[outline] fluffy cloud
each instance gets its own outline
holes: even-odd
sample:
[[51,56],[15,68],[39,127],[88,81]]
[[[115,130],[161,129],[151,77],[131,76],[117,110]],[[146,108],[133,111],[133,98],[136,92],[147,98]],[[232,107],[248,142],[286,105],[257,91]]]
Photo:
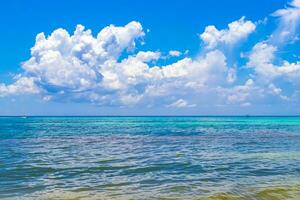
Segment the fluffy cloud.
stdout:
[[182,53],[180,51],[174,50],[170,50],[169,53],[170,56],[177,57],[181,55]]
[[84,30],[83,25],[78,25],[73,35],[71,37],[65,29],[56,29],[47,39],[43,33],[38,34],[36,38],[36,43],[31,50],[31,58],[27,61],[23,63],[22,67],[27,75],[33,78],[35,83],[46,93],[71,92],[80,92],[97,88],[99,88],[99,84],[103,78],[100,72],[100,66],[104,63],[110,60],[114,60],[119,57],[119,56],[123,50],[133,48],[135,45],[135,39],[142,37],[144,33],[139,22],[132,22],[123,27],[116,27],[112,25],[103,29],[96,38],[93,37],[90,30]]
[[221,87],[217,88],[217,92],[225,99],[225,104],[237,105],[244,106],[250,106],[253,102],[257,103],[263,100],[271,99],[271,101],[275,101],[273,100],[278,99],[285,101],[290,99],[286,96],[282,94],[282,89],[277,87],[272,83],[268,84],[261,84],[257,82],[250,78],[242,85],[236,85],[232,87],[228,88]]
[[248,79],[244,85],[238,85],[232,88],[218,88],[218,91],[227,99],[227,103],[232,104],[236,104],[238,103],[242,105],[244,103],[249,101],[251,97],[251,94],[255,91],[259,93],[257,94],[261,94],[261,91],[257,91],[261,88],[256,87],[253,80],[252,79]]
[[274,46],[265,42],[260,42],[255,45],[252,50],[249,56],[249,61],[247,64],[248,67],[253,68],[259,77],[266,81],[271,81],[276,78],[284,78],[290,81],[291,82],[296,83],[300,82],[298,80],[300,76],[300,62],[291,63],[287,61],[281,61],[278,65],[274,64],[277,50],[277,47]]
[[[196,59],[186,58],[180,60],[172,64],[164,66],[153,66],[151,67],[143,60],[138,56],[147,52],[140,52],[135,56],[130,56],[120,62],[113,61],[102,66],[101,73],[103,75],[102,86],[107,90],[111,90],[112,94],[111,98],[118,99],[115,95],[130,95],[140,100],[158,97],[186,96],[198,92],[204,87],[208,86],[211,87],[214,85],[220,84],[226,76],[228,69],[226,65],[226,59],[222,52],[215,50],[203,56],[197,57]],[[154,51],[146,53],[155,55]],[[154,55],[153,59],[158,59]],[[151,60],[147,60],[149,63]],[[137,103],[138,101],[133,102]]]
[[255,44],[248,55],[248,61],[246,65],[249,69],[254,69],[255,75],[251,78],[255,78],[260,86],[263,90],[265,95],[268,94],[279,96],[278,97],[283,100],[289,100],[290,98],[283,94],[285,92],[280,88],[275,86],[274,82],[278,81],[283,82],[287,82],[291,83],[294,87],[296,92],[299,86],[300,68],[300,61],[290,62],[279,57],[278,53],[282,47],[289,43],[294,42],[297,37],[297,28],[300,21],[300,0],[293,0],[287,7],[283,9],[278,10],[272,14],[279,18],[279,22],[278,26],[270,36],[267,40],[261,41]]
[[245,17],[243,17],[238,20],[228,24],[228,29],[218,30],[215,26],[211,25],[206,27],[204,32],[200,35],[201,40],[202,39],[206,46],[206,48],[211,49],[217,47],[217,46],[222,44],[229,45],[233,45],[240,41],[240,40],[244,39],[251,33],[255,30],[256,26],[253,22],[249,21],[245,21]]
[[[23,72],[17,76],[15,82],[8,85],[0,84],[0,96],[23,94],[38,94],[45,100],[52,100],[56,101],[65,100],[91,102],[98,105],[107,105],[128,106],[135,105],[152,106],[160,104],[169,108],[185,108],[199,106],[201,101],[211,105],[228,104],[244,106],[248,106],[255,102],[265,99],[269,96],[275,96],[282,100],[290,100],[282,88],[272,81],[282,78],[296,84],[300,76],[300,62],[293,62],[277,59],[277,53],[280,47],[271,41],[273,37],[283,35],[287,25],[295,28],[298,19],[299,1],[293,1],[290,7],[278,11],[273,14],[281,18],[279,26],[268,40],[258,42],[248,53],[246,66],[251,72],[242,79],[238,76],[241,67],[234,63],[229,65],[224,46],[233,47],[247,38],[256,28],[256,24],[243,17],[229,24],[227,29],[219,30],[214,26],[207,26],[199,37],[205,45],[203,50],[195,57],[188,57],[186,53],[173,50],[166,53],[158,51],[137,51],[138,43],[143,41],[144,33],[142,25],[138,22],[133,21],[124,26],[117,26],[111,25],[104,28],[94,37],[91,30],[86,30],[82,25],[78,25],[72,34],[61,28],[54,31],[47,37],[43,32],[37,35],[35,44],[31,49],[31,57],[26,61],[22,63]],[[173,62],[166,61],[167,65],[159,65],[161,59],[165,60],[171,57]],[[290,30],[291,35],[295,35],[296,30]]]
[[250,53],[249,57],[249,61],[246,65],[250,68],[254,68],[257,74],[258,74],[264,77],[263,78],[267,79],[271,79],[277,76],[278,74],[276,69],[272,63],[275,57],[274,53],[278,50],[277,49],[276,47],[272,45],[268,45],[268,44],[264,42],[260,42],[255,45]]
[[39,89],[34,83],[34,82],[33,78],[29,77],[18,77],[15,83],[10,85],[8,85],[0,84],[0,97],[3,96],[11,95],[16,94],[34,94],[39,93]]
[[[261,41],[256,43],[248,54],[248,60],[246,67],[254,70],[255,74],[250,76],[252,78],[247,81],[245,85],[240,86],[236,86],[230,89],[223,90],[221,91],[227,95],[228,102],[250,101],[251,98],[254,101],[253,95],[257,101],[258,97],[264,98],[269,95],[278,97],[282,100],[286,101],[292,99],[285,95],[284,92],[280,87],[275,86],[274,82],[288,82],[292,84],[296,92],[299,85],[300,69],[300,61],[292,62],[281,59],[278,55],[279,50],[285,45],[295,40],[296,36],[296,31],[300,18],[300,0],[295,0],[290,3],[288,7],[276,11],[272,15],[279,18],[279,25],[269,37],[267,40]],[[249,85],[249,80],[253,80],[250,83]],[[255,85],[254,83],[253,79],[255,80]]]
[[[87,101],[102,105],[130,105],[148,101],[155,98],[164,97],[166,105],[172,105],[178,107],[187,107],[192,106],[185,100],[183,101],[179,96],[188,96],[194,93],[196,94],[207,88],[213,87],[226,82],[226,77],[232,73],[227,66],[225,55],[219,50],[212,50],[205,53],[194,58],[185,57],[165,66],[157,66],[156,61],[162,58],[161,53],[157,51],[140,51],[136,53],[129,53],[127,58],[119,59],[124,51],[133,51],[136,45],[136,41],[143,37],[145,33],[140,23],[136,22],[131,22],[123,27],[118,27],[111,25],[105,28],[98,33],[97,37],[94,38],[90,30],[86,30],[82,25],[78,25],[72,35],[63,29],[56,29],[52,34],[47,37],[42,33],[37,35],[35,44],[31,49],[31,58],[22,64],[23,72],[14,84],[8,85],[2,84],[0,88],[2,95],[6,95],[26,93],[39,93],[46,100],[54,100],[67,99],[75,101]],[[178,56],[182,53],[178,51],[170,51],[169,55],[174,56]],[[180,101],[172,103],[177,96]]]
[[297,40],[297,35],[295,35],[296,31],[299,26],[300,18],[300,0],[293,0],[289,5],[289,6],[283,9],[280,9],[273,13],[273,16],[278,17],[280,22],[278,27],[271,36],[271,40],[275,43],[280,44]]

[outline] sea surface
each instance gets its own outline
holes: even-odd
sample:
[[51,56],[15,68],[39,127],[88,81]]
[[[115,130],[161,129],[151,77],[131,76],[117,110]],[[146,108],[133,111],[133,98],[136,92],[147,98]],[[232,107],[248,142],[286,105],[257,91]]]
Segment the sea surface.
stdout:
[[0,117],[0,199],[124,199],[158,199],[162,200],[179,199],[250,200],[267,200],[300,199],[300,117],[26,117]]

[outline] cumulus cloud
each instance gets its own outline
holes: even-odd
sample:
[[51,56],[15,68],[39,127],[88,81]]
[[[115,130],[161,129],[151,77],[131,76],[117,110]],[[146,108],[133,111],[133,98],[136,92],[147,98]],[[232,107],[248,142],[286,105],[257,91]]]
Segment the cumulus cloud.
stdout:
[[299,60],[298,62],[291,63],[287,61],[281,61],[280,64],[274,64],[275,56],[276,58],[277,47],[272,45],[265,42],[260,42],[255,45],[252,50],[249,56],[249,62],[247,63],[247,67],[254,68],[256,73],[263,79],[266,81],[270,81],[276,78],[281,77],[285,78],[290,81],[295,83],[298,82],[298,78],[300,77],[300,64]]
[[287,42],[292,42],[298,39],[296,32],[299,26],[300,18],[300,0],[292,0],[286,8],[277,10],[277,11],[273,13],[273,17],[274,16],[279,18],[279,25],[278,27],[271,36],[271,39],[273,43],[281,44]]
[[[37,35],[35,44],[31,49],[31,58],[22,64],[24,71],[24,76],[29,77],[40,90],[40,93],[48,97],[58,98],[65,97],[73,99],[89,98],[94,99],[96,94],[100,93],[104,90],[103,83],[104,76],[101,72],[102,66],[106,63],[114,62],[121,54],[124,50],[132,50],[136,44],[136,40],[144,36],[144,32],[140,23],[133,21],[123,27],[117,27],[113,25],[106,27],[98,33],[97,37],[94,38],[90,30],[86,30],[82,25],[78,25],[72,36],[65,29],[56,29],[51,35],[47,37],[42,33]],[[160,53],[142,52],[138,54],[136,59],[147,62],[149,60],[158,58]],[[109,78],[114,79],[113,75]]]
[[227,103],[232,104],[237,104],[244,105],[242,104],[247,103],[253,98],[253,94],[256,94],[257,96],[262,94],[263,93],[262,88],[259,87],[255,85],[254,81],[252,79],[248,79],[245,83],[244,85],[237,85],[231,88],[218,88],[218,92],[220,92],[225,99],[226,97]]
[[[133,52],[137,41],[145,35],[144,31],[140,23],[136,22],[132,22],[122,27],[110,25],[99,32],[96,38],[93,36],[90,30],[86,30],[82,25],[78,25],[73,34],[69,34],[66,30],[59,28],[47,37],[42,33],[37,35],[35,44],[31,49],[31,58],[23,63],[22,67],[24,71],[16,82],[10,85],[1,84],[0,91],[6,95],[26,93],[37,93],[41,95],[44,100],[54,100],[67,99],[75,101],[87,101],[102,105],[132,105],[147,101],[154,98],[165,97],[166,104],[170,104],[174,97],[185,96],[200,92],[205,88],[213,87],[226,82],[227,73],[232,73],[227,66],[225,55],[219,50],[211,50],[204,54],[193,58],[185,57],[165,66],[160,66],[156,65],[156,61],[162,58],[160,51],[143,51]],[[182,101],[177,102],[177,107],[192,106]],[[180,56],[181,52],[172,50],[168,53],[173,56]],[[130,51],[125,58],[120,59],[123,51]]]
[[[188,57],[188,49],[184,52],[173,50],[167,52],[153,51],[141,51],[137,50],[145,35],[144,29],[139,22],[133,21],[124,26],[111,25],[104,28],[95,36],[82,25],[78,25],[72,34],[61,28],[54,30],[48,37],[43,33],[37,34],[35,44],[31,49],[31,57],[21,65],[23,71],[17,76],[14,83],[6,85],[0,83],[0,96],[24,94],[37,94],[47,101],[58,101],[63,100],[91,102],[98,105],[115,106],[131,106],[136,105],[153,106],[158,104],[170,108],[186,108],[198,106],[200,100],[212,105],[225,104],[248,106],[259,99],[263,99],[269,96],[276,96],[283,100],[290,100],[284,93],[284,89],[272,81],[278,78],[284,78],[291,82],[296,83],[300,76],[300,62],[278,61],[276,57],[279,47],[269,39],[257,42],[246,56],[248,60],[246,64],[247,70],[253,70],[255,74],[248,74],[241,80],[238,76],[241,66],[236,66],[235,62],[228,63],[224,46],[233,47],[246,39],[256,28],[255,23],[242,17],[238,20],[228,24],[228,28],[219,30],[214,26],[207,26],[199,37],[205,45],[203,50],[196,56]],[[298,12],[298,1],[294,1],[290,7],[278,11],[274,14],[283,20],[273,34],[273,38],[280,32],[284,32],[283,22]],[[288,22],[294,24],[297,16]],[[173,56],[170,61],[165,60]],[[161,58],[165,62],[160,62]],[[160,63],[169,63],[164,65]]]
[[0,84],[0,97],[2,96],[6,96],[16,94],[35,94],[39,92],[39,88],[34,84],[33,78],[27,77],[18,77],[15,83],[10,85],[8,85]]
[[222,87],[217,88],[217,92],[225,99],[225,103],[227,104],[244,106],[250,106],[252,101],[253,102],[257,102],[256,103],[263,100],[267,100],[267,98],[271,98],[273,100],[277,98],[278,98],[285,101],[289,99],[287,96],[283,95],[282,90],[281,88],[276,87],[273,83],[267,84],[262,84],[257,81],[256,82],[252,79],[250,77],[244,84],[240,85],[236,85],[228,88]]
[[283,99],[289,99],[285,95],[279,94],[279,90],[281,94],[282,89],[276,87],[272,82],[276,80],[287,81],[291,83],[296,87],[299,86],[300,68],[300,61],[290,62],[283,59],[278,56],[279,51],[286,45],[293,42],[297,39],[297,29],[299,25],[300,19],[300,0],[295,0],[290,2],[288,6],[282,9],[275,11],[272,15],[279,18],[279,23],[277,28],[273,32],[267,40],[261,41],[255,44],[248,55],[247,67],[255,70],[256,79],[257,79],[264,84],[269,84],[269,91],[273,91],[273,94],[277,94]]
[[29,76],[33,78],[36,84],[46,93],[69,92],[77,92],[89,90],[94,88],[98,88],[102,78],[100,71],[100,65],[107,61],[116,59],[123,50],[135,47],[135,39],[142,37],[144,34],[140,23],[136,22],[132,22],[123,27],[116,27],[112,25],[105,28],[98,34],[97,38],[93,37],[90,30],[85,30],[82,25],[78,25],[72,36],[65,29],[56,29],[47,39],[43,33],[38,34],[36,38],[36,42],[34,46],[31,50],[31,58],[27,61],[23,63],[22,67]]
[[229,24],[227,29],[219,30],[214,26],[212,25],[206,27],[204,32],[200,35],[201,40],[202,39],[206,46],[206,48],[211,49],[223,44],[228,45],[233,45],[240,41],[240,40],[244,39],[251,33],[255,30],[256,26],[254,23],[248,20],[246,22],[245,17],[240,18],[240,19]]

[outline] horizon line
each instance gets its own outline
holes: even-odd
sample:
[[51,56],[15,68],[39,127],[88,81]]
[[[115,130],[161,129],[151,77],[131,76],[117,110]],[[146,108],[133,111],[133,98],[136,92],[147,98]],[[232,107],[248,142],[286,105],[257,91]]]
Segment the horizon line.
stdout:
[[300,115],[252,115],[247,114],[243,115],[0,115],[0,117],[300,117]]

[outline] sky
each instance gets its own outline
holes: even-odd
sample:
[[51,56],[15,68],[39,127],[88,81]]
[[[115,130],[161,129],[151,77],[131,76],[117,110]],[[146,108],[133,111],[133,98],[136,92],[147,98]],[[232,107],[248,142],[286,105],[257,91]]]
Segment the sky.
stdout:
[[180,0],[155,0],[151,1],[125,0],[98,1],[88,0],[68,0],[36,1],[9,0],[0,2],[0,115],[300,115],[300,0],[243,0],[212,1]]

